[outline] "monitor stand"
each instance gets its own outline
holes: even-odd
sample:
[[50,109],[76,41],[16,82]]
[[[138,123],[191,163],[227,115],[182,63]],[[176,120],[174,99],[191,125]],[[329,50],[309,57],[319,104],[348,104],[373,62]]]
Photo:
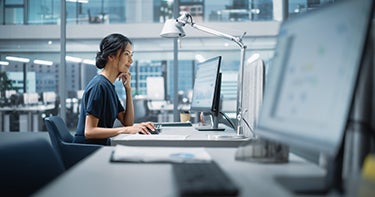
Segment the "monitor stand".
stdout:
[[304,194],[311,195],[326,194],[330,192],[336,193],[340,195],[343,194],[342,175],[343,152],[343,148],[344,144],[342,144],[340,150],[335,158],[327,158],[326,172],[319,176],[305,175],[307,176],[300,176],[282,175],[275,177],[276,182],[277,182],[284,187],[295,194]]
[[218,116],[214,114],[212,116],[212,124],[208,126],[209,125],[205,126],[196,126],[195,129],[199,131],[224,131],[225,129],[226,128],[222,128],[218,127]]
[[235,155],[235,159],[241,161],[255,162],[262,163],[285,163],[289,161],[289,147],[283,144],[264,139],[258,138],[252,138],[248,142],[237,148]]

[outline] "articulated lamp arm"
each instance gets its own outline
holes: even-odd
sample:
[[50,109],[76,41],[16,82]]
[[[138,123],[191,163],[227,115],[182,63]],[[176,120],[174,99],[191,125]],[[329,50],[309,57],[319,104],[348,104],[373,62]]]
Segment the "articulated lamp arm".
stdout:
[[215,35],[219,37],[231,40],[237,44],[238,44],[241,49],[240,68],[238,77],[237,106],[237,137],[244,137],[243,130],[241,122],[243,118],[242,117],[242,98],[243,94],[242,87],[242,81],[244,73],[244,65],[245,59],[246,45],[242,42],[242,38],[245,36],[246,32],[244,32],[242,36],[234,36],[224,33],[199,25],[195,24],[192,17],[190,13],[186,12],[176,19],[171,19],[167,20],[160,35],[163,37],[171,38],[182,37],[186,36],[184,30],[183,32],[183,27],[187,24],[194,28],[207,33]]
[[246,34],[246,32],[242,33],[244,34],[239,37],[240,36],[234,36],[214,30],[210,28],[194,23],[191,15],[187,11],[180,16],[180,17],[176,19],[176,21],[180,26],[184,26],[187,24],[193,27],[194,28],[207,33],[215,35],[219,37],[220,37],[231,40],[238,44],[241,48],[245,48],[247,47],[243,44],[242,39]]
[[242,81],[244,73],[244,65],[245,57],[246,45],[242,42],[242,38],[245,36],[246,32],[244,32],[242,36],[238,37],[239,36],[234,36],[214,30],[207,27],[195,24],[190,13],[184,12],[180,17],[176,19],[177,24],[181,27],[186,26],[184,25],[188,24],[194,28],[207,33],[215,35],[219,37],[220,37],[231,40],[236,43],[238,44],[241,49],[240,69],[239,72],[238,78],[237,107],[237,136],[243,136],[243,130],[241,122],[242,122],[243,117],[242,112],[243,114],[242,103],[243,92],[242,89]]

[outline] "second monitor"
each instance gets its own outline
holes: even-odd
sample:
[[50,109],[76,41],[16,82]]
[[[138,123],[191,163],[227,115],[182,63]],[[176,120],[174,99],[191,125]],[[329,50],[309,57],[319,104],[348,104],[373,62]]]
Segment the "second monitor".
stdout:
[[198,112],[209,112],[212,116],[212,126],[199,126],[195,128],[198,130],[219,130],[224,131],[224,128],[218,128],[218,116],[220,111],[221,77],[220,68],[222,56],[217,56],[204,61],[197,64],[197,71],[195,77],[194,83],[193,94],[191,105],[191,111]]

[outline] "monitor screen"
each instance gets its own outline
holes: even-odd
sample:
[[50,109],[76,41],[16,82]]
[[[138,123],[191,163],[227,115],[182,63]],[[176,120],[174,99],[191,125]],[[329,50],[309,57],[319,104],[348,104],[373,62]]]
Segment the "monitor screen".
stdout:
[[243,128],[243,132],[246,137],[250,137],[253,135],[254,129],[258,121],[259,114],[261,106],[263,99],[263,94],[265,75],[265,65],[263,60],[257,52],[248,58],[246,62],[246,66],[244,68],[244,74],[242,80],[242,119],[241,124]]
[[150,100],[154,100],[163,101],[165,100],[165,96],[164,77],[147,77],[146,79],[147,89],[146,87],[147,93],[147,99]]
[[281,25],[274,57],[267,76],[265,95],[263,102],[259,121],[256,131],[258,135],[284,143],[292,147],[301,147],[316,152],[321,152],[328,156],[335,156],[342,142],[344,132],[348,118],[367,36],[372,12],[372,1],[340,1],[336,3],[288,20]]
[[44,104],[48,104],[55,103],[55,102],[57,98],[56,98],[57,96],[55,92],[43,92],[42,95],[42,97]]
[[39,100],[39,94],[37,93],[23,93],[23,104],[26,105],[33,105],[38,104]]
[[191,111],[205,112],[209,112],[216,111],[218,106],[215,106],[216,100],[216,96],[220,96],[214,93],[218,94],[219,90],[220,84],[216,84],[220,81],[219,76],[221,60],[221,56],[218,56],[207,60],[203,62],[197,63],[197,69],[195,77],[191,106]]

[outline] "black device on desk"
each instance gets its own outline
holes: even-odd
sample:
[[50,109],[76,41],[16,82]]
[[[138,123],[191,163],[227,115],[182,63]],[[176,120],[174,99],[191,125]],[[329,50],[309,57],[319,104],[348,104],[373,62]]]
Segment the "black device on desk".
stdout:
[[212,126],[197,126],[195,129],[205,131],[223,131],[226,129],[218,127],[218,118],[220,110],[220,106],[221,82],[222,75],[220,72],[220,68],[222,56],[218,56],[209,59],[202,62],[197,63],[197,69],[194,82],[193,94],[192,98],[191,107],[191,111],[200,112],[207,112],[211,113],[212,117]]
[[[155,124],[155,130],[153,131],[150,129],[147,130],[151,133],[149,134],[153,134],[151,135],[159,134],[160,133],[162,129],[162,125],[158,124]],[[143,134],[145,133],[139,132],[139,134]]]
[[191,127],[192,125],[192,123],[190,122],[159,122],[157,123],[156,124],[156,125],[160,125],[164,127]]
[[217,163],[213,162],[207,163],[177,163],[173,164],[173,170],[178,190],[180,196],[237,196],[239,192],[239,189],[218,165]]
[[[362,86],[369,72],[371,76],[373,64],[368,63],[367,58],[372,58],[374,53],[369,53],[369,47],[372,43],[370,31],[373,16],[374,2],[365,0],[345,0],[332,4],[285,21],[280,28],[275,54],[267,77],[265,95],[263,102],[258,125],[255,130],[256,134],[263,138],[286,144],[292,148],[305,150],[324,155],[327,173],[325,177],[299,177],[286,175],[277,179],[283,185],[297,193],[322,193],[334,191],[343,192],[345,180],[343,176],[344,156],[345,146],[350,145],[346,143],[350,129],[367,127],[371,124],[362,125],[369,116],[357,115],[366,109],[356,109],[360,99],[371,97],[373,89]],[[349,154],[347,158],[351,159],[357,155]],[[363,144],[358,144],[354,149],[360,149]],[[367,109],[370,106],[364,104]]]

